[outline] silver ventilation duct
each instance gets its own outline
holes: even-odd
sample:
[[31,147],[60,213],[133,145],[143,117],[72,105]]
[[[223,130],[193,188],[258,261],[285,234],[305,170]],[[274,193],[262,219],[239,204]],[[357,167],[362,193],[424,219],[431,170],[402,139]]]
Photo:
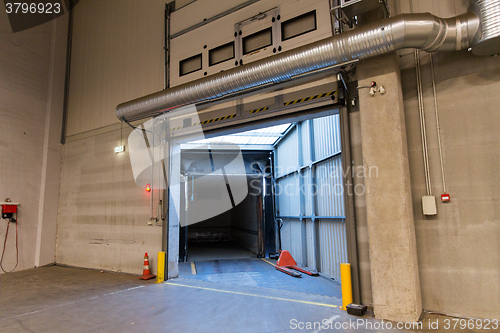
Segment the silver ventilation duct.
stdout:
[[500,53],[500,0],[476,0],[469,2],[469,11],[475,13],[479,18],[480,23],[479,32],[475,36],[472,42],[472,52],[476,55],[491,55]]
[[302,74],[359,59],[359,60],[407,48],[414,48],[430,52],[439,51],[455,51],[475,46],[481,50],[478,55],[494,48],[489,45],[496,42],[500,34],[498,27],[500,0],[474,0],[473,12],[444,20],[428,13],[420,14],[404,14],[365,26],[271,57],[165,90],[118,105],[115,112],[119,119],[129,121],[152,117],[177,107],[208,101],[257,88],[261,86],[285,81]]

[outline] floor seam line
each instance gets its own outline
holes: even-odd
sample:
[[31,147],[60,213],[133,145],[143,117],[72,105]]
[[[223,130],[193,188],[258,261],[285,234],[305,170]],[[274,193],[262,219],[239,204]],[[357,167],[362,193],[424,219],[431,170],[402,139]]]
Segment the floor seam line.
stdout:
[[[340,297],[325,295],[315,294],[289,290],[281,289],[277,289],[265,287],[243,286],[249,288],[261,289],[277,291],[281,291],[294,294],[301,294],[310,296],[323,297],[335,299],[339,300],[342,298]],[[218,283],[209,281],[195,279],[185,278],[180,277],[176,279],[181,279],[184,281],[195,281],[207,284],[212,284],[219,285],[222,283]],[[226,284],[222,284],[228,286],[239,287],[239,285]]]

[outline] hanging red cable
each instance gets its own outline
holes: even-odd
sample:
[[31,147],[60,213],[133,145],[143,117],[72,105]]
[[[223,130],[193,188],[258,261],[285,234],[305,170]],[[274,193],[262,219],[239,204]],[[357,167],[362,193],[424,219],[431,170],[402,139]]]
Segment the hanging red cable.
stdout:
[[6,246],[7,239],[9,230],[9,228],[11,221],[8,221],[5,238],[4,240],[4,244],[1,257],[0,260],[0,266],[1,270],[5,273],[8,273],[13,272],[18,265],[19,258],[18,243],[18,238],[17,219],[15,223],[16,223],[16,265],[10,271],[6,271],[3,267],[3,262]]

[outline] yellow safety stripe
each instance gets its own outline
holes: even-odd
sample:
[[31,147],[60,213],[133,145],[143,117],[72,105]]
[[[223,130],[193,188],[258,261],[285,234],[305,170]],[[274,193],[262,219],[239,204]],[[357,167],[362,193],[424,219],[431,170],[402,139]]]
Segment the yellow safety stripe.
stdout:
[[250,111],[251,114],[257,113],[262,111],[266,111],[270,108],[268,107],[264,107],[266,108],[262,108],[253,110]]
[[[227,116],[216,118],[195,123],[192,124],[191,127],[193,126],[202,125],[219,121],[224,120],[230,119],[236,117],[236,114],[232,114]],[[173,131],[179,130],[184,128],[184,126],[178,126],[180,127],[175,127],[170,130]]]
[[196,266],[194,262],[191,262],[191,267],[192,275],[197,275],[197,273]]
[[308,97],[291,101],[287,102],[284,103],[285,106],[287,106],[291,105],[308,101],[320,98],[327,97],[333,95],[337,93],[337,91],[332,91],[334,92],[325,93],[318,95]]

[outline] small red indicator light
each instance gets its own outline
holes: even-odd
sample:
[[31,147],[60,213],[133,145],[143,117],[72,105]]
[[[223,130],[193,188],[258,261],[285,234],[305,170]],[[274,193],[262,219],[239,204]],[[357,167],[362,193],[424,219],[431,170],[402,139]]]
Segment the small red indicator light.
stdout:
[[151,187],[150,184],[147,184],[146,187],[146,191],[149,192],[151,191]]
[[442,194],[441,197],[442,202],[450,202],[451,199],[449,194]]

